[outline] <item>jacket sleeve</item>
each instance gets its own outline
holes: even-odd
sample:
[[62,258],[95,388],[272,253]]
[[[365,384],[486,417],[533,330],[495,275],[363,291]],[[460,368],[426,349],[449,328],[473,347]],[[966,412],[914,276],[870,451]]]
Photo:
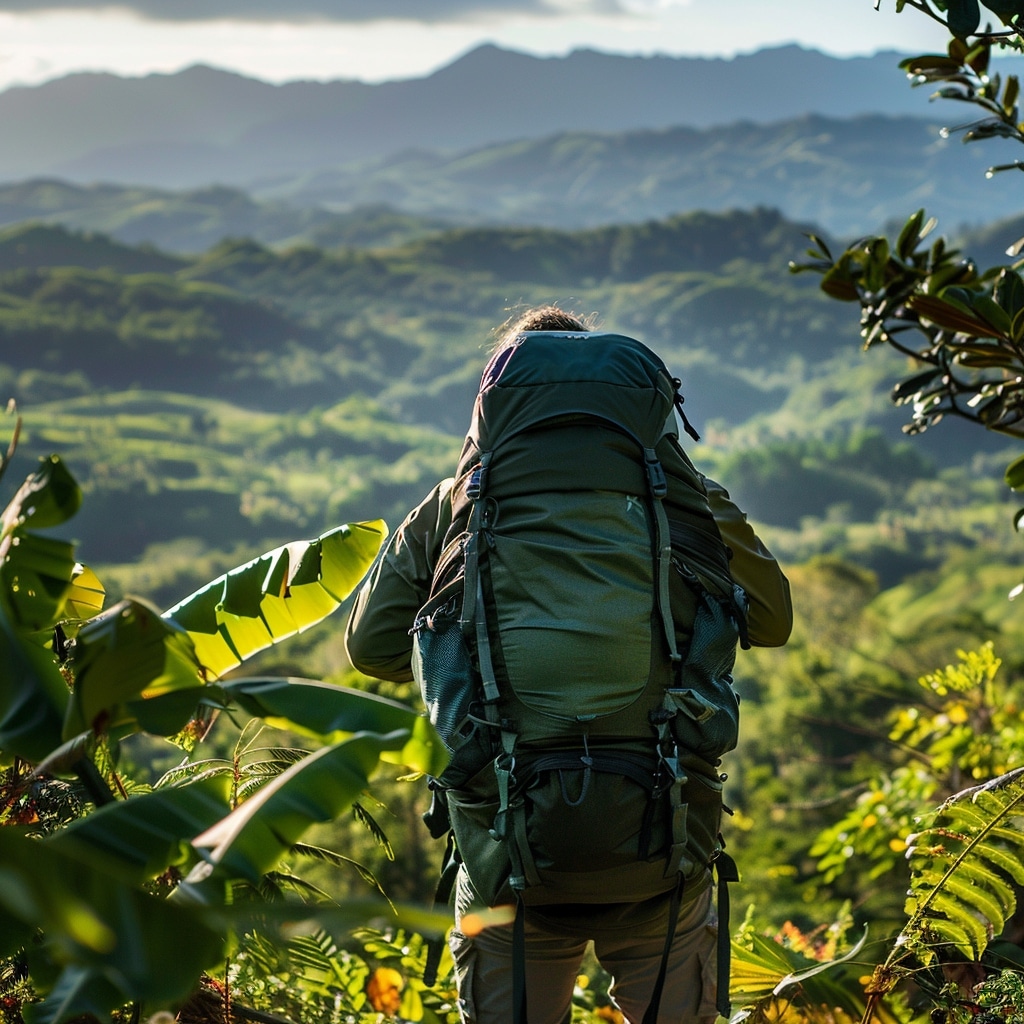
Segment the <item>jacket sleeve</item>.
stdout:
[[743,588],[749,600],[748,631],[750,642],[755,646],[774,647],[787,643],[792,628],[793,616],[789,582],[777,562],[755,533],[744,514],[730,498],[728,492],[717,482],[705,477],[704,481],[711,509],[724,542],[731,552],[730,569],[735,583]]
[[378,557],[356,598],[345,632],[345,646],[351,664],[358,670],[373,677],[399,682],[410,682],[413,678],[411,667],[412,640],[409,634],[416,614],[428,597],[435,564],[451,519],[450,493],[453,481],[449,479],[437,485],[405,519]]

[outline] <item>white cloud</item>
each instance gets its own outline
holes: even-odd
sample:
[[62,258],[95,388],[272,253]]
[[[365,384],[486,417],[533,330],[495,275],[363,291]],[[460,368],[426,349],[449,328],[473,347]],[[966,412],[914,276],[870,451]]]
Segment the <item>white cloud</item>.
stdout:
[[[614,13],[603,0],[604,11],[595,13],[596,0],[561,0],[563,13],[553,16],[549,1],[547,15],[529,14],[542,0],[517,3],[519,14],[498,13],[498,3],[449,1],[474,14],[429,25],[407,19],[342,22],[221,20],[158,22],[119,10],[0,13],[0,89],[14,82],[33,83],[79,70],[107,70],[124,75],[175,71],[194,63],[206,63],[267,80],[358,78],[371,81],[422,76],[485,41],[542,55],[561,55],[581,46],[624,53],[727,56],[794,41],[841,56],[892,48],[919,53],[945,44],[943,32],[911,9],[898,16],[892,10],[874,11],[873,0],[711,0],[628,0],[630,13]],[[349,0],[364,9],[380,11],[385,0]],[[447,0],[408,0],[438,10]]]

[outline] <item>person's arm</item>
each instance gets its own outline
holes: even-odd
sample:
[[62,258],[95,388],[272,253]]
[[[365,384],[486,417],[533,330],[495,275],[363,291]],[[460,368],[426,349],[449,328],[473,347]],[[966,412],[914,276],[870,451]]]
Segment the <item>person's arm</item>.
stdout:
[[410,682],[413,678],[411,667],[412,640],[409,634],[416,614],[428,597],[438,550],[450,523],[451,512],[450,493],[452,482],[449,478],[438,485],[406,518],[378,557],[358,595],[346,628],[345,645],[350,662],[358,670],[373,677],[399,682]]
[[724,542],[731,551],[730,570],[735,583],[742,587],[749,599],[748,630],[750,642],[757,646],[772,647],[785,645],[794,623],[789,583],[777,562],[755,533],[746,516],[730,498],[727,491],[715,481],[705,477],[704,481],[711,509]]

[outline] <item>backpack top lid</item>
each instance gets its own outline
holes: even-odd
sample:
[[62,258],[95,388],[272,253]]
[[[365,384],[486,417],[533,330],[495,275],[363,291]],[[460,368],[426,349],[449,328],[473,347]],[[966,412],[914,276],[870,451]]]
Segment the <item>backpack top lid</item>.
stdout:
[[525,332],[495,354],[484,371],[469,433],[479,450],[489,450],[514,435],[555,421],[583,417],[600,419],[635,436],[645,447],[652,447],[663,434],[676,399],[675,383],[661,359],[641,342],[620,334],[580,332],[539,331]]

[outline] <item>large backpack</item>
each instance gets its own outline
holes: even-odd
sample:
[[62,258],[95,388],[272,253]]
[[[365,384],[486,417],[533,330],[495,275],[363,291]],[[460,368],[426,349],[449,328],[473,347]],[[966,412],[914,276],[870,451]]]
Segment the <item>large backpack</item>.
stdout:
[[[452,519],[429,595],[414,624],[413,668],[431,719],[450,754],[449,766],[432,784],[436,801],[426,820],[435,836],[449,831],[476,891],[490,905],[506,902],[531,905],[638,901],[671,891],[674,914],[709,885],[709,866],[717,861],[720,880],[734,877],[735,867],[722,850],[720,757],[737,744],[738,700],[730,679],[737,642],[745,637],[745,596],[730,577],[727,554],[698,475],[676,439],[677,383],[657,356],[635,339],[613,334],[526,332],[496,354],[485,370],[452,491]],[[727,933],[719,957],[727,960]]]

